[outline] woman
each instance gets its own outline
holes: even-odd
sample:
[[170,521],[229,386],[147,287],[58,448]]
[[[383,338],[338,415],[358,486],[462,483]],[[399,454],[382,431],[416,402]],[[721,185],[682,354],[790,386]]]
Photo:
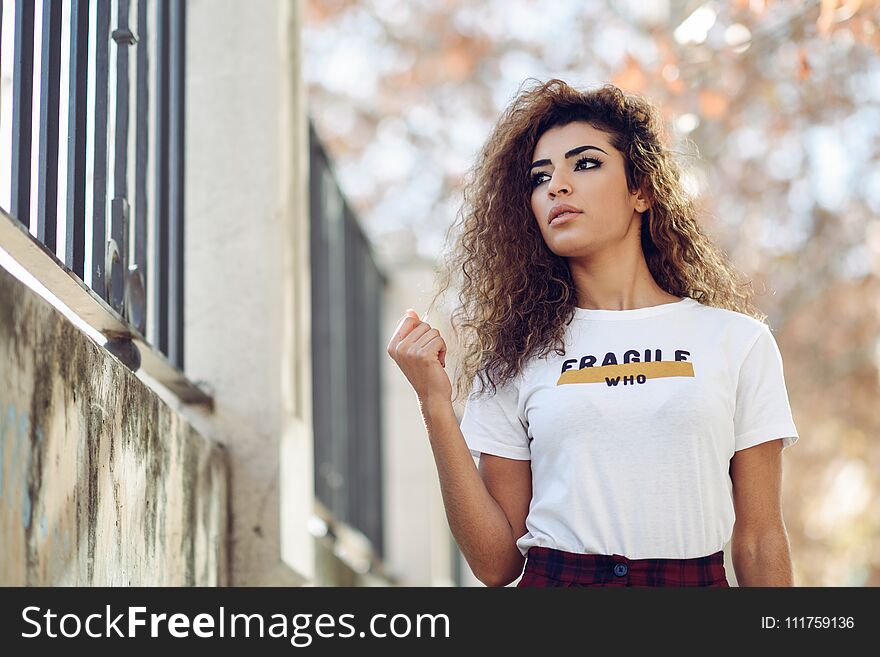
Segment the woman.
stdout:
[[453,409],[451,381],[445,370],[446,344],[438,330],[408,310],[386,349],[416,391],[438,470],[449,526],[476,577],[489,586],[506,586],[521,575],[520,586],[727,586],[722,548],[731,537],[733,564],[739,586],[791,586],[793,581],[788,542],[781,511],[781,451],[799,438],[789,408],[779,350],[763,316],[751,304],[751,283],[741,281],[724,255],[702,232],[663,134],[657,109],[643,99],[610,85],[583,92],[555,79],[521,91],[501,117],[479,157],[464,193],[460,236],[447,267],[442,293],[460,272],[459,305],[451,320],[463,352],[456,392],[471,386],[460,426]]

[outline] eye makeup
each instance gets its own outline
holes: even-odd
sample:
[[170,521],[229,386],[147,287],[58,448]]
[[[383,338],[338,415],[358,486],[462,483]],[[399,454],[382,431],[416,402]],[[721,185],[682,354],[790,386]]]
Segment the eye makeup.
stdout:
[[[592,157],[587,156],[578,159],[573,167],[575,171],[587,170],[600,167],[601,165],[601,161]],[[531,177],[532,188],[535,188],[539,185],[545,182],[544,175],[548,181],[551,173],[544,171],[533,173]],[[584,166],[589,163],[593,164],[595,166]]]

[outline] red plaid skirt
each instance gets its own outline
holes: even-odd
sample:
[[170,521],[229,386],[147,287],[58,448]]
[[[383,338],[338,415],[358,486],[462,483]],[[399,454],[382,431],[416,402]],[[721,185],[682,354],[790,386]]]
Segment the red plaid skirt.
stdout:
[[723,564],[723,550],[709,556],[687,559],[673,559],[653,558],[632,560],[620,555],[581,554],[566,552],[544,547],[531,547],[528,552],[526,566],[518,587],[583,587],[587,586],[626,587],[660,586],[665,587],[700,586],[709,587],[729,587]]

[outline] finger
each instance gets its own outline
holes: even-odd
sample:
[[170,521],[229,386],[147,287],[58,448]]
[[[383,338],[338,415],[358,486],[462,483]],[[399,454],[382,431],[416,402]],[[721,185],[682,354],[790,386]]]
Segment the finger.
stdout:
[[419,322],[411,317],[409,316],[403,318],[398,325],[392,338],[392,342],[398,342],[407,337],[414,327],[418,326]]
[[440,361],[441,366],[445,368],[446,362],[446,357],[447,349],[445,341],[444,342],[441,335],[440,337],[442,344],[440,349],[438,353],[438,357]]
[[[430,325],[423,323],[419,323],[414,326],[398,344],[398,347],[402,347],[412,345],[418,342],[421,337],[431,329]],[[402,331],[403,332],[407,331],[406,325]]]
[[427,346],[431,341],[437,337],[441,337],[439,331],[435,328],[431,328],[421,336],[422,337],[415,342],[415,346],[423,347]]
[[392,341],[396,338],[400,337],[401,330],[405,323],[408,318],[407,316],[404,316],[399,322],[396,326],[393,332],[392,337]]
[[444,369],[445,367],[445,357],[446,349],[444,339],[438,334],[437,334],[423,345],[419,345],[424,351],[430,351],[434,342],[439,340],[441,347],[437,354],[437,358]]
[[408,316],[399,330],[391,339],[387,347],[387,352],[392,358],[396,360],[400,350],[407,347],[419,339],[420,336],[427,331],[430,327],[423,324],[416,324],[416,321]]
[[392,358],[396,356],[396,352],[401,343],[409,334],[413,327],[417,325],[413,319],[409,317],[406,317],[399,323],[389,341],[386,348],[386,351]]

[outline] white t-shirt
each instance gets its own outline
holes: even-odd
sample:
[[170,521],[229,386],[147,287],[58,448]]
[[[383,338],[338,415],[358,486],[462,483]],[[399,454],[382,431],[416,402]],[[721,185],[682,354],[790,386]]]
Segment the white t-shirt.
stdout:
[[491,388],[477,397],[476,378],[463,412],[461,430],[474,458],[482,452],[518,460],[531,460],[532,498],[526,522],[527,531],[516,543],[524,556],[531,546],[542,546],[575,553],[620,555],[630,558],[696,558],[720,551],[731,537],[735,517],[729,468],[733,452],[781,437],[786,448],[798,439],[789,404],[779,349],[767,325],[743,313],[707,306],[687,297],[678,302],[625,311],[578,309],[566,331],[564,357],[554,352],[530,359],[522,373],[492,394]]

